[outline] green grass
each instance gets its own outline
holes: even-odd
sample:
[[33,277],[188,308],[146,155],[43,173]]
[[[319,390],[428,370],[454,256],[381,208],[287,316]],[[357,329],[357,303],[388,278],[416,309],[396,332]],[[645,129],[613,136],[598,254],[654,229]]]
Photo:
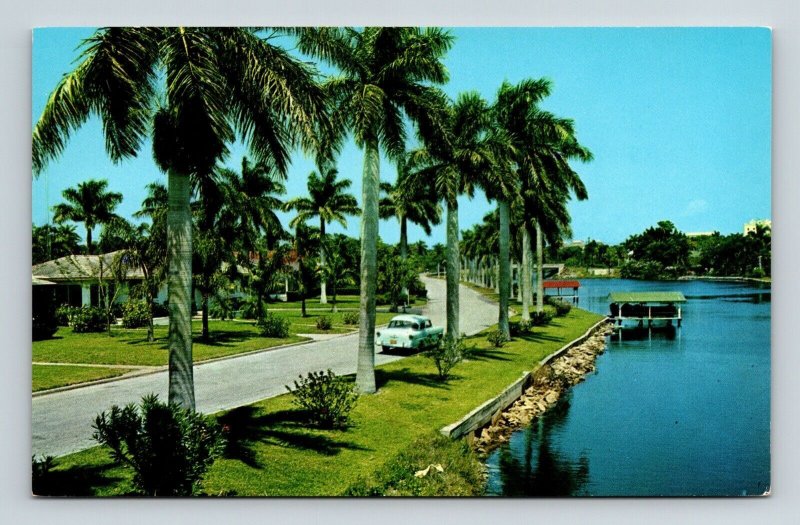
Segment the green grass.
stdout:
[[[500,391],[545,356],[582,334],[602,316],[574,308],[568,316],[554,319],[548,326],[536,329],[529,335],[517,338],[500,349],[491,348],[484,333],[471,337],[468,342],[476,347],[472,357],[455,368],[448,383],[438,382],[433,362],[420,354],[379,367],[375,373],[380,390],[377,394],[361,397],[352,414],[352,426],[346,430],[323,431],[307,427],[300,412],[294,408],[288,394],[219,414],[217,419],[230,427],[228,451],[212,467],[202,487],[207,494],[297,496],[341,495],[351,486],[378,477],[371,485],[384,483],[379,473],[415,441],[458,419]],[[129,492],[131,471],[113,465],[105,448],[95,448],[60,458],[53,474],[58,493],[80,495],[119,495]]]
[[109,368],[78,366],[40,365],[34,363],[32,371],[32,388],[34,392],[64,386],[119,376],[135,369],[126,368]]
[[[158,366],[168,364],[167,326],[156,326],[155,331],[156,340],[151,343],[147,341],[146,329],[126,329],[114,327],[111,336],[105,333],[75,334],[70,328],[60,327],[52,339],[32,342],[33,362],[48,363],[108,364],[139,366]],[[266,338],[261,336],[253,322],[222,321],[209,321],[210,339],[207,343],[200,340],[201,325],[200,321],[193,321],[193,356],[195,362],[261,349],[304,340],[304,338],[293,335],[283,339]]]
[[[340,310],[351,310],[356,311],[360,310],[360,297],[356,295],[346,295],[344,296],[337,296],[337,308]],[[328,293],[328,304],[321,304],[318,297],[311,298],[306,300],[306,308],[310,311],[318,311],[321,313],[330,312],[332,307],[332,295]],[[282,302],[279,301],[268,304],[268,310],[300,310],[301,306],[301,301]],[[427,299],[417,297],[414,307],[422,307],[427,303]],[[380,309],[387,309],[389,305],[376,305]]]
[[[302,317],[300,311],[272,311],[277,315],[289,319],[291,323],[290,328],[290,333],[316,334],[314,333],[344,333],[358,330],[358,325],[345,325],[343,321],[343,312],[334,313],[321,311],[307,310],[307,317]],[[330,318],[332,322],[332,328],[329,330],[323,330],[316,328],[316,320],[322,316],[326,316]],[[396,314],[381,312],[376,313],[376,325],[380,325],[388,323]]]

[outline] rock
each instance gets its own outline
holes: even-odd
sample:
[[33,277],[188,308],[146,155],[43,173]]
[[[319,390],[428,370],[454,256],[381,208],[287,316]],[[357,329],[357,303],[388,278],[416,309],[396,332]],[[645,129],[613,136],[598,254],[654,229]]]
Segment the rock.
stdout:
[[550,391],[545,397],[545,401],[550,404],[554,403],[558,400],[559,396],[557,392],[553,391]]

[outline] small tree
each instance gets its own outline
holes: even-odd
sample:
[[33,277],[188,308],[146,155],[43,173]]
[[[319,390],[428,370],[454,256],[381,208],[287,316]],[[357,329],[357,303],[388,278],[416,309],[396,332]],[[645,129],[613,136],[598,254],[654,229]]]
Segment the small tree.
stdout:
[[425,353],[425,355],[433,360],[438,372],[439,379],[443,381],[447,380],[452,369],[463,360],[467,351],[464,342],[463,337],[458,338],[454,338],[446,334],[439,343]]
[[224,451],[225,442],[221,427],[201,414],[159,401],[157,395],[149,395],[142,398],[140,406],[130,404],[123,408],[114,405],[108,413],[103,412],[95,419],[93,436],[101,445],[108,446],[115,461],[129,465],[134,471],[133,482],[138,492],[148,496],[189,496],[197,493],[201,479],[217,457]]
[[380,259],[378,263],[378,289],[381,293],[385,293],[393,311],[397,311],[399,305],[407,300],[407,296],[404,296],[404,292],[409,286],[418,276],[408,260],[404,260],[390,252],[386,252]]

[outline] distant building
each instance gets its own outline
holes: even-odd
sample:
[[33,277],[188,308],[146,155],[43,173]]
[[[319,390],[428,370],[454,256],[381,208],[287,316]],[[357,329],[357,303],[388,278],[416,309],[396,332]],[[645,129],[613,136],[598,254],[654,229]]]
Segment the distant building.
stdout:
[[712,236],[717,232],[709,231],[707,232],[687,232],[685,235],[690,238],[697,237],[701,237]]
[[758,220],[754,219],[745,224],[743,228],[743,235],[747,235],[751,233],[755,233],[757,226],[761,226],[767,228],[771,230],[771,219],[760,219]]
[[562,247],[577,247],[582,249],[585,245],[584,241],[580,240],[571,240],[573,241],[565,242]]

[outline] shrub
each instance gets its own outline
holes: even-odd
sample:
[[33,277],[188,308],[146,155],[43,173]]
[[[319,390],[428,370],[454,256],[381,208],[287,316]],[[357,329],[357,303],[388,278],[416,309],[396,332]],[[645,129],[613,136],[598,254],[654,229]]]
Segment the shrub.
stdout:
[[441,340],[438,345],[435,345],[424,354],[433,360],[440,380],[446,380],[449,376],[452,369],[465,358],[465,347],[463,338],[454,338],[446,334]]
[[150,320],[150,307],[146,301],[129,301],[122,306],[122,325],[126,328],[137,328],[147,326]]
[[562,300],[555,298],[548,298],[548,303],[555,308],[556,316],[561,317],[567,315],[571,311],[572,305]]
[[552,314],[546,311],[540,312],[533,312],[531,315],[531,322],[533,326],[542,326],[548,324],[552,319]]
[[756,278],[763,278],[766,276],[766,272],[761,268],[755,267],[751,272],[751,277]]
[[294,391],[289,386],[285,386],[294,396],[293,403],[307,412],[310,423],[321,428],[345,427],[349,418],[349,414],[356,402],[359,395],[354,386],[338,377],[329,369],[325,372],[310,372],[307,377],[299,376],[299,381],[294,381]]
[[71,306],[67,304],[63,304],[56,309],[55,313],[58,326],[69,326],[71,317],[74,313],[79,308]]
[[35,454],[32,458],[32,493],[38,495],[46,495],[50,493],[51,477],[51,472],[56,463],[52,456],[44,456],[38,459]]
[[505,334],[499,330],[495,330],[490,332],[487,336],[487,341],[491,344],[496,348],[502,348],[507,341]]
[[224,298],[214,297],[209,299],[208,306],[209,317],[223,320],[232,319],[234,316],[235,308],[232,302],[229,298]]
[[251,297],[241,303],[237,311],[237,317],[243,319],[258,319],[259,315],[259,307],[257,298]]
[[70,323],[75,333],[101,332],[105,330],[107,325],[106,314],[100,307],[85,306],[80,308],[75,309],[70,318]]
[[131,403],[123,408],[114,405],[108,413],[104,412],[95,418],[93,438],[103,445],[108,446],[115,461],[129,465],[134,471],[133,483],[139,493],[150,496],[187,496],[197,493],[201,479],[217,457],[221,455],[225,446],[225,440],[220,426],[202,414],[160,402],[155,394],[143,397],[139,406]]
[[277,316],[270,312],[265,312],[258,320],[257,325],[259,328],[262,336],[273,338],[284,338],[289,336],[290,320]]
[[346,312],[342,314],[343,323],[346,325],[359,325],[359,312]]
[[520,320],[520,321],[514,323],[510,323],[510,330],[512,336],[518,336],[525,335],[531,332],[533,324],[529,321]]
[[324,315],[320,316],[316,319],[316,325],[317,329],[322,330],[330,330],[332,327],[332,321],[330,317]]

